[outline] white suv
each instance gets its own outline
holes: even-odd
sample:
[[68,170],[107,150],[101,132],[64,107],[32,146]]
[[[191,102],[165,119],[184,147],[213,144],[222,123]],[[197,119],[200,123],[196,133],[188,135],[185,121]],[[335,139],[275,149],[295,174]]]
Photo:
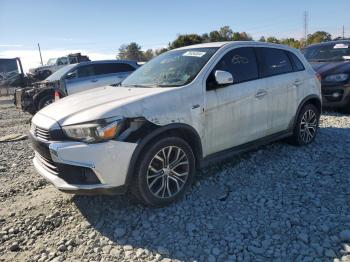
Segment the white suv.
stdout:
[[189,46],[169,51],[155,58],[138,69],[124,80],[121,87],[104,87],[69,96],[39,111],[32,120],[31,135],[35,152],[34,164],[38,172],[62,191],[77,193],[123,193],[129,188],[145,203],[152,206],[161,206],[171,203],[181,197],[191,184],[195,175],[195,170],[212,161],[279,139],[288,137],[291,142],[298,145],[310,144],[315,138],[318,126],[321,109],[320,83],[314,71],[299,51],[284,46],[254,42],[221,42]]

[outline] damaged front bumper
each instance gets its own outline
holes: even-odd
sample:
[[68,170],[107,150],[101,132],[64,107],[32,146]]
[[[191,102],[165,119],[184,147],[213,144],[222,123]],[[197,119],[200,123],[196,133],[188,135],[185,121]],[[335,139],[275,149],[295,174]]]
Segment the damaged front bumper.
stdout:
[[35,104],[34,106],[34,101],[33,97],[35,93],[29,91],[33,88],[32,87],[29,87],[25,88],[19,88],[15,90],[14,101],[14,103],[17,108],[21,108],[24,112],[28,112],[32,114],[34,114],[36,111]]
[[137,145],[133,143],[114,141],[110,141],[102,143],[90,144],[79,142],[66,141],[62,142],[52,142],[44,141],[36,137],[31,133],[31,138],[35,154],[33,161],[35,168],[41,175],[58,189],[67,193],[90,194],[120,194],[126,192],[126,186],[125,184],[131,158],[134,151]]

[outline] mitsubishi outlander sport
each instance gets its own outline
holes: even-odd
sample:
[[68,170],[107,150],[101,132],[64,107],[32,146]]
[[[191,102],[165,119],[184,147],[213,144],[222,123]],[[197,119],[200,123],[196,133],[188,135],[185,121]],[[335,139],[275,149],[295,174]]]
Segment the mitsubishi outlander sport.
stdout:
[[186,192],[194,178],[196,169],[214,161],[278,139],[287,138],[296,145],[308,145],[315,139],[321,110],[321,98],[320,83],[314,71],[299,51],[280,45],[252,42],[219,42],[188,46],[163,53],[138,69],[123,81],[120,87],[106,86],[66,97],[44,108],[33,117],[30,134],[35,152],[34,165],[40,174],[62,191],[73,193],[123,193],[129,189],[144,203],[151,206],[164,206],[180,198]]

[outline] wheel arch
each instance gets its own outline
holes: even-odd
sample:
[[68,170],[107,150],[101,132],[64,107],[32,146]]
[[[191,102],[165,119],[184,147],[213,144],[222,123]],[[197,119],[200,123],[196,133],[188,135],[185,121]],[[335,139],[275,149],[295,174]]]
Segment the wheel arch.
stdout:
[[290,128],[289,128],[291,131],[294,130],[295,125],[299,114],[301,109],[307,104],[313,104],[319,111],[321,115],[322,109],[322,102],[319,96],[315,95],[309,95],[303,99],[299,105],[295,115],[290,124]]
[[185,140],[191,147],[193,151],[195,158],[195,163],[196,167],[198,167],[203,158],[202,145],[200,137],[196,130],[192,127],[186,124],[178,123],[174,123],[164,126],[156,126],[151,132],[147,134],[141,139],[132,156],[130,162],[125,183],[128,187],[132,182],[136,170],[138,166],[140,157],[150,144],[160,138],[167,136],[173,136],[181,138]]
[[54,92],[57,91],[59,92],[60,96],[61,97],[66,96],[59,90],[57,90],[53,88],[46,88],[40,91],[36,94],[33,97],[33,103],[36,109],[38,109],[39,103],[40,100],[44,97],[48,95],[52,95],[54,98]]

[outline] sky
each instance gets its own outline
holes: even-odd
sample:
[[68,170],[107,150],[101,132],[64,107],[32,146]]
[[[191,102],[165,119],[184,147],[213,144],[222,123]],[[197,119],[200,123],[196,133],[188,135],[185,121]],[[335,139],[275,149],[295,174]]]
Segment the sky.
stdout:
[[263,35],[268,36],[301,38],[304,34],[303,23],[303,12],[308,11],[308,29],[309,33],[319,30],[330,32],[334,37],[342,35],[342,28],[344,24],[346,37],[350,37],[350,21],[349,16],[350,0],[295,0],[291,1],[273,0],[225,0],[217,1],[195,0],[179,0],[175,1],[159,0],[110,1],[106,0],[74,0],[37,0],[33,1],[7,0],[0,0],[0,57],[20,57],[26,71],[30,68],[40,64],[40,59],[36,43],[40,43],[44,62],[51,58],[65,55],[73,52],[81,52],[88,55],[92,60],[105,59],[114,59],[121,44],[136,42],[145,50],[150,48],[154,49],[163,47],[176,38],[177,34],[194,33],[201,34],[215,30],[228,24],[233,31],[245,31],[257,40]]

